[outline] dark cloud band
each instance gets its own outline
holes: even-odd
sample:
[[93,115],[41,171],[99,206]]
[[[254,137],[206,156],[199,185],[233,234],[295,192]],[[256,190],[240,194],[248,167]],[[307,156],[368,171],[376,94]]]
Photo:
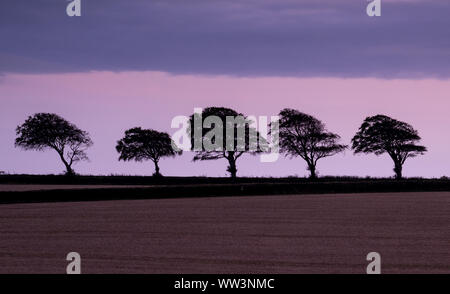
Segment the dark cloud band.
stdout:
[[63,0],[2,0],[0,6],[0,72],[40,73],[55,72],[79,72],[97,70],[123,71],[134,70],[140,71],[151,70],[175,73],[210,74],[220,74],[242,76],[309,76],[406,78],[427,77],[446,78],[450,76],[450,1],[382,1],[382,16],[371,18],[364,13],[368,1],[327,0],[323,1],[277,0],[167,0],[137,1],[115,0],[82,0],[82,16],[69,18],[64,12],[68,2]]

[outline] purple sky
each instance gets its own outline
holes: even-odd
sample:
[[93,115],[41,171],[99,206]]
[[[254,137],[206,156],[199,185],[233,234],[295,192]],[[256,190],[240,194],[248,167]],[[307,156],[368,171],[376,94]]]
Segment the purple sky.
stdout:
[[[205,0],[123,1],[82,0],[82,17],[70,18],[65,15],[66,0],[35,1],[5,0],[0,2],[0,170],[13,173],[60,173],[64,169],[54,152],[27,152],[14,148],[15,127],[35,112],[56,112],[90,133],[95,144],[89,151],[91,161],[74,166],[78,172],[88,174],[152,174],[152,163],[119,163],[113,146],[127,128],[138,126],[170,132],[170,121],[176,115],[190,115],[195,107],[227,106],[249,115],[275,115],[284,107],[296,108],[320,119],[347,144],[365,117],[380,113],[411,123],[419,132],[429,150],[428,154],[406,162],[405,176],[439,177],[450,174],[449,137],[447,131],[450,121],[448,113],[450,86],[450,5],[449,1],[383,0],[382,17],[370,19],[365,13],[366,1],[230,0],[209,1]],[[350,150],[344,154],[319,161],[318,169],[321,175],[392,176],[392,164],[388,158],[362,155],[354,156]],[[306,175],[305,164],[299,159],[281,159],[275,163],[260,163],[258,157],[245,156],[238,163],[238,175],[269,176]],[[225,176],[226,161],[192,162],[192,154],[186,153],[181,158],[162,160],[161,167],[163,174]]]

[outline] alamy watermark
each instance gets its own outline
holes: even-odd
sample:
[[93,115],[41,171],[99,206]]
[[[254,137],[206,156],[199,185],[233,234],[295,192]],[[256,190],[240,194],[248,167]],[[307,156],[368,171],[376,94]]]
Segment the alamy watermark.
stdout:
[[[260,158],[260,162],[274,162],[278,160],[279,156],[279,116],[273,116],[269,117],[265,116],[228,116],[224,119],[213,115],[206,117],[202,117],[202,108],[194,108],[194,114],[191,118],[186,116],[180,115],[173,118],[171,124],[172,129],[179,129],[171,136],[176,148],[185,151],[220,152],[248,152],[261,153]],[[191,130],[190,135],[188,130]]]
[[66,14],[70,17],[77,16],[81,16],[81,0],[71,0],[68,4],[66,8]]
[[366,260],[371,262],[368,265],[366,269],[366,273],[369,274],[381,274],[381,255],[377,252],[371,252],[367,254]]
[[370,0],[369,4],[367,5],[366,10],[367,15],[371,17],[376,16],[381,16],[381,0]]
[[66,268],[66,273],[69,274],[81,274],[81,257],[79,253],[77,252],[71,252],[67,254],[66,259],[69,263]]

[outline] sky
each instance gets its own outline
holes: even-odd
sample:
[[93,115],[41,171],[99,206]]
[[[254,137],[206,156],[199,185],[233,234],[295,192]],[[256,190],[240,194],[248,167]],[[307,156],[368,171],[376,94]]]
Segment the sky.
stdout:
[[[406,176],[439,177],[450,174],[449,136],[450,48],[450,2],[445,0],[382,0],[382,16],[367,17],[365,0],[213,0],[170,0],[130,1],[82,0],[82,17],[67,17],[65,9],[69,2],[64,0],[1,0],[0,9],[0,170],[11,173],[61,173],[65,169],[54,151],[38,152],[14,149],[15,127],[35,112],[55,112],[90,133],[95,145],[88,151],[90,161],[77,164],[75,170],[83,174],[130,174],[149,175],[153,173],[153,163],[118,162],[118,155],[114,148],[126,129],[137,126],[173,133],[177,130],[171,128],[171,119],[179,115],[190,115],[196,107],[221,106],[230,107],[248,115],[276,115],[282,108],[290,107],[311,114],[324,122],[329,130],[341,135],[343,144],[348,144],[365,117],[383,113],[411,124],[417,129],[429,151],[426,155],[407,161],[404,172]],[[319,161],[318,168],[320,175],[392,176],[392,164],[388,156],[357,155],[347,152]],[[259,163],[259,157],[244,156],[238,163],[238,176],[307,176],[305,164],[299,159],[281,158],[275,163]],[[180,158],[164,159],[160,165],[164,175],[193,175],[226,176],[226,161],[192,162],[193,153],[185,152]]]

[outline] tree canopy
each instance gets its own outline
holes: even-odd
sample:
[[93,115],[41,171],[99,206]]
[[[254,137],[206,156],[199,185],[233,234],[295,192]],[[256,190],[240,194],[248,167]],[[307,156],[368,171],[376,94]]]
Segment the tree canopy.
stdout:
[[262,145],[267,143],[259,134],[256,129],[251,126],[252,121],[240,113],[230,108],[218,107],[208,107],[203,110],[201,114],[194,114],[190,116],[188,132],[191,139],[192,149],[196,154],[193,161],[202,160],[214,160],[222,158],[226,159],[229,165],[227,170],[232,178],[236,178],[237,172],[236,161],[245,153],[254,155],[262,151]]
[[325,129],[325,125],[319,120],[312,116],[293,109],[282,109],[279,114],[279,129],[280,151],[287,156],[295,157],[298,156],[306,161],[311,178],[317,178],[316,166],[319,159],[332,156],[345,150],[348,146],[337,143],[341,136],[330,132]]
[[355,154],[360,153],[372,153],[379,155],[387,153],[394,162],[394,171],[398,179],[402,178],[402,173],[403,165],[408,158],[412,158],[425,153],[427,151],[426,146],[416,145],[421,139],[417,131],[409,124],[384,115],[377,115],[375,116],[367,117],[352,140],[352,148]]
[[85,150],[93,144],[87,132],[81,130],[73,124],[67,121],[63,118],[55,114],[49,113],[38,113],[33,116],[31,116],[21,125],[17,127],[16,132],[17,137],[15,141],[15,146],[28,150],[36,150],[41,151],[48,148],[54,149],[60,157],[66,168],[66,172],[69,176],[75,174],[72,165],[76,162],[88,159]]
[[137,127],[125,131],[125,136],[120,140],[117,143],[116,149],[120,154],[119,160],[127,161],[134,160],[140,162],[145,160],[149,160],[153,161],[155,168],[154,176],[161,176],[159,165],[159,160],[164,157],[172,157],[181,154],[181,150],[178,149],[170,136],[166,133],[150,129],[144,129]]

